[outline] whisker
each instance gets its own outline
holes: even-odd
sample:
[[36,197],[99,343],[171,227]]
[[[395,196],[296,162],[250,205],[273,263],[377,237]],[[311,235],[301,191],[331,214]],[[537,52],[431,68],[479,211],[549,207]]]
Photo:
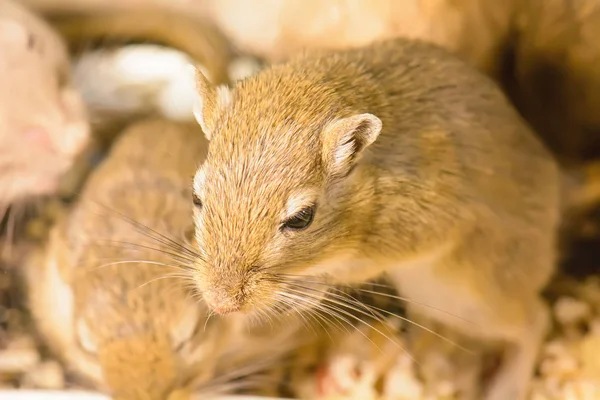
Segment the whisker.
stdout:
[[[475,325],[476,323],[463,318],[459,316],[430,305],[412,300],[408,298],[396,295],[389,294],[361,288],[358,286],[352,286],[336,284],[336,286],[351,290],[393,299],[405,302],[414,305],[431,309]],[[309,280],[305,279],[307,276],[288,274],[277,274],[281,276],[288,276],[298,278],[293,280],[299,280],[302,278],[301,282],[306,283],[320,285],[329,287],[334,286],[325,282],[317,280]],[[396,289],[392,286],[372,282],[366,283],[371,286],[380,287],[390,289]],[[312,278],[318,278],[309,276],[307,277]]]
[[[97,242],[101,242],[105,241],[107,243],[117,245],[126,245],[131,247],[153,251],[159,253],[173,257],[179,262],[183,261],[191,264],[194,260],[189,259],[184,256],[161,249],[137,243],[121,241],[107,240],[97,240]],[[128,249],[124,246],[120,248],[123,248]],[[191,268],[191,266],[188,267]]]
[[[342,313],[353,319],[358,322],[363,324],[379,333],[388,340],[393,341],[390,337],[386,335],[375,327],[358,317],[341,308],[335,308],[335,306],[342,307],[346,307],[350,308],[359,313],[366,316],[370,316],[369,314],[356,308],[352,308],[342,302],[330,299],[326,297],[322,298],[294,289],[289,289],[295,293],[300,294],[311,297],[317,301],[323,301],[323,306],[331,307],[337,311]],[[374,345],[376,344],[369,339]]]
[[[363,306],[371,310],[377,311],[381,317],[384,317],[380,314],[383,314],[400,319],[401,320],[419,328],[427,332],[468,353],[474,355],[473,351],[470,350],[464,347],[444,336],[427,327],[412,320],[376,306],[369,305],[359,302]],[[345,306],[352,309],[360,314],[367,315],[364,311],[359,310],[346,304]],[[310,290],[313,288],[305,287],[300,286],[303,290]],[[323,301],[328,301],[332,302],[331,299],[324,298]],[[335,303],[341,305],[337,300]],[[383,322],[382,320],[378,319],[378,321]],[[378,294],[376,291],[374,294]],[[329,295],[333,295],[330,292]]]
[[183,275],[173,274],[166,274],[161,276],[160,276],[150,280],[142,284],[135,289],[136,290],[140,289],[144,287],[149,284],[162,280],[167,279],[176,279],[174,278],[181,279]]
[[[115,214],[121,217],[121,219],[135,227],[139,229],[140,233],[145,234],[149,237],[155,240],[164,244],[169,243],[190,256],[195,258],[202,259],[203,257],[197,252],[190,248],[173,239],[162,233],[145,225],[140,222],[135,220],[116,210],[109,207],[98,202],[93,202],[100,206],[111,211]],[[150,232],[154,234],[154,236],[151,235],[147,232]]]
[[[316,335],[316,332],[309,322],[304,316],[301,311],[296,308],[292,308],[298,316],[302,319],[304,325],[304,322],[307,326],[308,327],[313,330],[313,331]],[[281,292],[277,292],[277,294],[284,294]]]
[[215,315],[214,309],[213,311],[212,308],[209,312],[204,324],[203,331],[206,331],[207,326],[209,321],[211,317]]
[[111,266],[126,264],[145,264],[158,266],[175,268],[181,270],[180,265],[175,265],[149,260],[121,260],[117,261],[101,264],[103,265],[96,266],[89,268],[89,272],[93,271]]

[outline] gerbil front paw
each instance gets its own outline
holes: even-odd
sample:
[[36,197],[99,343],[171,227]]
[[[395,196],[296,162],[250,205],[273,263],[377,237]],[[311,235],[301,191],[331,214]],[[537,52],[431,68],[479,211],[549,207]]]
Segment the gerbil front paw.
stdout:
[[365,400],[378,398],[375,391],[376,372],[372,364],[361,360],[357,357],[350,354],[341,354],[333,357],[325,364],[318,369],[316,376],[316,398],[322,400],[329,399],[358,399]]

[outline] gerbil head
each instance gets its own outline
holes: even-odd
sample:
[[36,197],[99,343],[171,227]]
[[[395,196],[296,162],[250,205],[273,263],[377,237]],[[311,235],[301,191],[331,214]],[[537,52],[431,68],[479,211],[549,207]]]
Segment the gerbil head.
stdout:
[[276,309],[299,301],[309,280],[299,278],[326,273],[317,267],[327,259],[338,257],[353,249],[363,233],[366,213],[370,205],[368,168],[363,168],[360,161],[365,149],[376,140],[382,128],[382,120],[365,110],[356,110],[344,106],[331,88],[314,83],[285,66],[273,67],[243,81],[235,89],[213,88],[201,74],[197,73],[199,99],[195,111],[196,117],[210,141],[207,159],[196,174],[194,180],[196,238],[199,256],[194,277],[206,302],[216,312],[225,313],[236,311],[249,312],[261,309]]
[[[74,294],[78,301],[75,322],[75,334],[81,354],[93,367],[87,370],[116,400],[164,400],[171,392],[202,384],[210,379],[217,361],[220,344],[227,332],[217,328],[220,321],[214,318],[207,319],[208,315],[207,309],[190,296],[184,295],[186,291],[164,278],[170,271],[156,271],[156,267],[140,264],[130,264],[125,268],[137,268],[136,275],[121,270],[91,272],[92,276],[85,277],[86,283],[75,287]],[[124,275],[122,280],[116,282],[114,278],[117,273]],[[143,285],[142,279],[152,283]]]
[[204,157],[205,141],[198,127],[190,124],[178,124],[159,119],[137,123],[125,130],[114,144],[107,158],[93,171],[64,227],[63,238],[56,242],[66,249],[63,264],[73,266],[69,285],[73,294],[73,336],[81,371],[118,400],[165,400],[170,391],[201,385],[205,379],[209,379],[222,342],[226,342],[232,327],[214,318],[208,318],[207,307],[190,293],[188,277],[184,272],[190,263],[190,237],[192,232],[190,180],[200,158]]
[[2,172],[0,176],[0,203],[9,203],[33,195],[47,194],[57,190],[60,178],[73,163],[76,156],[89,141],[89,130],[82,100],[69,81],[69,68],[67,52],[59,37],[43,22],[11,2],[3,2],[0,7],[0,161]]
[[[210,318],[207,307],[192,295],[172,255],[176,250],[161,236],[154,237],[164,229],[145,220],[133,217],[149,228],[128,223],[113,214],[108,214],[99,207],[79,208],[72,216],[67,237],[69,264],[79,266],[72,276],[74,353],[72,357],[77,360],[76,370],[118,400],[164,400],[171,391],[200,386],[211,378],[221,344],[227,340],[228,328],[215,318]],[[123,210],[125,204],[143,204],[144,211],[153,214],[156,223],[164,218],[176,224],[173,230],[183,235],[187,229],[180,229],[184,219],[179,217],[189,206],[189,198],[184,191],[170,191],[163,185],[156,188],[160,195],[128,189],[128,198],[110,205]],[[179,242],[179,237],[171,233],[167,236]]]
[[[186,389],[190,386],[199,385],[211,379],[220,346],[226,332],[218,328],[219,321],[214,318],[207,319],[209,311],[169,279],[160,279],[170,274],[169,270],[162,271],[153,266],[134,263],[111,271],[111,266],[90,272],[90,276],[80,278],[88,282],[75,285],[74,293],[78,309],[75,315],[75,335],[81,355],[93,366],[87,372],[95,372],[91,376],[117,400],[164,400],[173,391]],[[116,274],[121,274],[123,278],[115,281]]]

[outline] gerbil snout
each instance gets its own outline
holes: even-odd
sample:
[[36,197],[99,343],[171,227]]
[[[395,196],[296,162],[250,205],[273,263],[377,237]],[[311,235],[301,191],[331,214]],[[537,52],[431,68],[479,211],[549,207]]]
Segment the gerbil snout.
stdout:
[[218,289],[214,290],[208,290],[203,293],[204,300],[211,309],[216,313],[222,315],[232,313],[240,310],[241,301],[237,300],[238,296],[229,294],[226,290]]
[[203,274],[196,282],[206,304],[215,314],[223,315],[238,312],[244,313],[253,308],[252,304],[256,301],[256,297],[260,295],[259,291],[264,287],[260,273],[253,272],[253,268],[249,270],[239,270],[232,273],[226,273],[216,271]]

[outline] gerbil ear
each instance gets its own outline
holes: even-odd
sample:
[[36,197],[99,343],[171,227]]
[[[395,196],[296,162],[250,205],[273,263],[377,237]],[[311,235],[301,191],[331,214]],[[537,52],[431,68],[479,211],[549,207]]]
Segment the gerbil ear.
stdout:
[[230,101],[230,90],[225,86],[214,86],[198,68],[195,68],[195,75],[197,95],[196,101],[193,112],[196,120],[202,129],[207,139],[210,140],[214,132],[214,124],[218,111],[228,105]]
[[323,132],[324,154],[324,160],[332,175],[339,176],[344,176],[348,173],[358,160],[364,150],[376,140],[380,133],[382,128],[382,123],[380,119],[374,115],[368,113],[364,113],[332,121],[325,127]]
[[24,53],[29,44],[29,33],[24,25],[21,23],[8,18],[0,18],[0,53],[2,53],[3,58],[14,53]]

